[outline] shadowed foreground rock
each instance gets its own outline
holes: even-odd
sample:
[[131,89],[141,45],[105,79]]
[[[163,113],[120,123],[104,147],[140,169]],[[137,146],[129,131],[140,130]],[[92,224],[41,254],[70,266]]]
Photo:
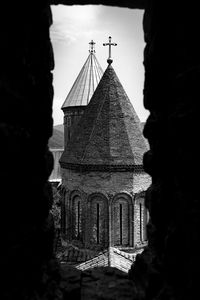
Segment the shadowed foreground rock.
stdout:
[[137,294],[133,284],[133,281],[128,279],[128,275],[114,268],[109,267],[103,268],[100,267],[89,270],[83,271],[82,272],[72,267],[68,266],[62,266],[62,279],[61,286],[63,289],[66,297],[77,297],[77,299],[88,300],[100,299],[105,300],[116,300],[114,299],[123,300],[129,300],[133,299],[133,295]]

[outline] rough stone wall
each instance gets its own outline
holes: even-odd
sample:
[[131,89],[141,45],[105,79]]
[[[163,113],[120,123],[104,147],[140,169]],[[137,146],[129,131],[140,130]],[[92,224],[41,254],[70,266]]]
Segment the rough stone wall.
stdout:
[[[1,299],[34,299],[42,297],[47,297],[50,292],[47,287],[54,279],[55,289],[52,295],[56,292],[56,279],[53,275],[49,275],[47,270],[54,269],[52,262],[54,258],[53,253],[53,221],[49,212],[52,202],[52,194],[51,187],[47,181],[53,167],[53,158],[47,146],[48,140],[52,133],[52,106],[53,92],[51,71],[54,66],[52,49],[49,37],[49,27],[52,21],[50,8],[47,1],[31,1],[27,3],[11,1],[5,1],[1,6],[0,29],[1,33],[0,56],[1,63],[0,74],[0,97],[1,101],[0,118],[0,138],[1,142],[0,153],[1,214],[0,223],[1,249],[0,247]],[[47,278],[44,280],[44,273]]]
[[[183,300],[196,299],[195,294],[199,294],[199,284],[197,279],[200,274],[199,240],[200,234],[200,212],[198,184],[198,177],[195,173],[198,157],[198,147],[196,143],[198,134],[197,117],[197,104],[199,100],[199,76],[200,52],[198,40],[199,34],[199,11],[195,2],[191,5],[178,1],[166,17],[160,12],[164,9],[158,1],[148,1],[144,19],[144,29],[146,45],[144,52],[145,80],[144,93],[144,105],[151,112],[144,129],[144,134],[150,145],[150,149],[144,157],[144,166],[146,171],[152,175],[152,184],[146,195],[146,204],[150,213],[150,221],[148,225],[148,232],[149,248],[138,257],[132,271],[133,280],[143,292],[139,299],[179,299]],[[168,11],[169,7],[164,8]]]

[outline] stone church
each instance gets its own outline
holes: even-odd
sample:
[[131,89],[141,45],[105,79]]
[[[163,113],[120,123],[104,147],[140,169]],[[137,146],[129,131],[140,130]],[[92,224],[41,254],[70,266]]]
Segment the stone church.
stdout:
[[[132,263],[131,253],[135,253],[135,249],[142,249],[147,243],[146,226],[148,217],[148,213],[144,205],[144,194],[150,183],[150,176],[143,171],[143,155],[148,149],[148,145],[143,136],[140,121],[112,65],[111,52],[111,39],[109,36],[109,52],[108,65],[104,73],[96,59],[93,40],[90,44],[89,55],[78,76],[62,107],[64,114],[64,126],[65,148],[60,160],[62,180],[63,199],[61,213],[61,229],[64,240],[72,245],[76,245],[80,249],[97,252],[104,251],[104,261],[103,265],[111,265],[111,252],[121,257],[127,257],[126,253],[130,253],[128,257]],[[107,253],[107,264],[105,261]]]

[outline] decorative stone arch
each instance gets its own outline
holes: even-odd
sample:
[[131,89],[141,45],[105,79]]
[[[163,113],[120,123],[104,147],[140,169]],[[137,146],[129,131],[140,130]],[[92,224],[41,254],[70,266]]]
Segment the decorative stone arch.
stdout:
[[100,193],[94,193],[90,195],[89,194],[87,201],[87,214],[86,235],[86,242],[87,246],[92,247],[96,247],[100,249],[102,249],[108,247],[109,235],[109,223],[108,204],[108,200],[106,196],[104,194]]
[[146,227],[148,220],[148,212],[146,207],[145,206],[145,191],[143,191],[135,195],[134,208],[134,220],[135,220],[134,224],[134,228],[135,244],[139,244],[147,242],[147,232]]
[[82,241],[83,223],[83,213],[82,215],[83,209],[83,198],[84,198],[81,191],[77,190],[72,190],[69,195],[68,202],[66,205],[68,224],[68,232],[67,236],[69,240],[78,240]]
[[127,246],[132,247],[133,245],[133,225],[132,227],[133,221],[133,201],[131,195],[127,193],[123,192],[124,193],[119,193],[115,195],[111,202],[110,218],[111,220],[111,245],[114,246],[118,246],[123,247]]
[[73,198],[77,196],[80,196],[78,197],[82,198],[82,192],[80,190],[76,189],[72,191],[70,191],[69,196],[69,207],[72,208],[73,202]]

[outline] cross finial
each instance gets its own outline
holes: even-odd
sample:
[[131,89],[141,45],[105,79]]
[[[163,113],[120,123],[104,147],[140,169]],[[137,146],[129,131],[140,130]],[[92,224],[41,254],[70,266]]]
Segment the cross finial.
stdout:
[[107,60],[108,64],[110,65],[113,61],[111,58],[111,46],[117,46],[117,44],[116,43],[112,43],[111,40],[112,39],[110,35],[109,37],[109,42],[107,43],[103,43],[103,46],[107,46],[108,44],[109,48],[109,56]]
[[89,42],[90,47],[89,52],[91,53],[95,53],[94,45],[96,44],[92,39],[90,43]]

